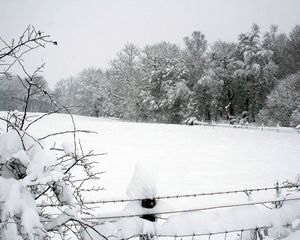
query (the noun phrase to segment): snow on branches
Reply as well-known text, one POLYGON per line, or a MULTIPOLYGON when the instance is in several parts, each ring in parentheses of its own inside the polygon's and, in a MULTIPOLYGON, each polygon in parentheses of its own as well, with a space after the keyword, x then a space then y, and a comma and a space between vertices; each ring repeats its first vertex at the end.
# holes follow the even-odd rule
POLYGON ((1 42, 4 46, 0 51, 0 59, 1 65, 0 74, 10 80, 12 67, 16 65, 20 67, 26 78, 18 76, 19 84, 24 90, 24 96, 19 100, 23 102, 23 111, 9 112, 5 115, 1 114, 0 121, 0 239, 50 239, 59 237, 63 239, 72 236, 79 237, 80 226, 87 228, 88 224, 81 220, 81 215, 91 215, 91 209, 84 205, 83 189, 90 191, 99 191, 101 187, 94 187, 96 180, 98 183, 100 172, 93 172, 94 163, 89 159, 98 155, 91 151, 85 152, 78 138, 78 132, 90 133, 89 131, 77 129, 72 115, 67 107, 54 100, 47 90, 39 75, 43 68, 43 64, 31 73, 26 69, 22 57, 34 49, 46 47, 49 43, 57 45, 57 41, 52 41, 49 36, 29 25, 18 40, 13 40, 10 44, 1 38, 1 42), (62 131, 53 132, 38 136, 32 134, 32 128, 36 126, 39 121, 50 121, 46 118, 63 110, 68 113, 70 121, 69 128, 62 131), (31 101, 38 93, 47 99, 52 107, 47 113, 34 115, 28 112, 31 101), (57 137, 70 141, 56 144, 57 137))

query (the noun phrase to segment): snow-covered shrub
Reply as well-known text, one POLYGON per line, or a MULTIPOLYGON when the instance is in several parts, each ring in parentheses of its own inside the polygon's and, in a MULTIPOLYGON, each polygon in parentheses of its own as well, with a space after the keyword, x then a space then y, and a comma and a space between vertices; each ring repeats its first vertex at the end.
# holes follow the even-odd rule
POLYGON ((32 132, 32 127, 37 125, 40 120, 47 121, 48 116, 63 110, 69 113, 68 108, 53 100, 40 78, 39 73, 43 66, 38 67, 33 73, 29 73, 21 60, 23 55, 30 51, 39 47, 44 47, 48 43, 58 44, 54 41, 50 40, 48 35, 36 30, 30 25, 17 41, 12 41, 11 45, 2 41, 5 46, 0 46, 0 61, 4 63, 0 69, 0 76, 6 77, 9 82, 11 74, 8 72, 12 66, 19 67, 24 71, 25 79, 18 76, 19 84, 24 90, 24 95, 21 99, 23 107, 20 112, 16 111, 0 115, 0 239, 15 239, 19 240, 26 239, 48 239, 60 237, 62 239, 72 235, 79 235, 79 227, 83 225, 86 227, 90 226, 79 218, 84 214, 87 208, 84 204, 83 188, 89 191, 99 191, 98 187, 90 187, 89 182, 96 186, 92 181, 98 181, 98 173, 93 171, 93 164, 89 158, 96 155, 91 151, 85 153, 77 136, 79 132, 89 132, 77 129, 72 115, 70 113, 70 122, 69 128, 62 132, 53 132, 46 135, 35 136, 32 132), (28 112, 32 99, 37 95, 42 95, 52 106, 52 110, 44 114, 33 115, 28 112), (60 146, 50 139, 56 136, 72 133, 71 143, 64 143, 60 146))
MULTIPOLYGON (((93 172, 93 165, 88 159, 96 154, 92 152, 84 153, 76 137, 77 131, 75 128, 70 131, 74 134, 73 139, 73 143, 63 143, 61 147, 49 147, 45 141, 39 140, 44 137, 37 137, 32 135, 30 129, 25 130, 30 124, 45 114, 32 118, 32 122, 24 121, 23 130, 7 119, 11 119, 10 114, 8 118, 0 117, 0 120, 7 123, 7 131, 1 131, 0 136, 0 215, 1 222, 0 229, 0 236, 4 239, 43 239, 50 236, 50 233, 59 234, 64 238, 68 230, 70 222, 75 221, 81 223, 79 219, 79 214, 84 212, 85 209, 82 188, 89 189, 89 182, 98 180, 98 173, 93 172)), ((16 122, 20 122, 26 113, 17 115, 20 119, 16 122)), ((60 134, 64 133, 55 133, 45 138, 60 134)), ((97 188, 90 188, 91 192, 97 188)))

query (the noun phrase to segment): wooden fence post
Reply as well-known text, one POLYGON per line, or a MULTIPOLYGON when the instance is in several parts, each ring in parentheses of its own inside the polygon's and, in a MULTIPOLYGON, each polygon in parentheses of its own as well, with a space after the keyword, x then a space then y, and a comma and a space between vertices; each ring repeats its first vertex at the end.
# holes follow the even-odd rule
MULTIPOLYGON (((156 200, 155 198, 149 199, 151 198, 146 198, 148 199, 144 199, 141 201, 141 205, 143 208, 150 209, 154 208, 156 205, 156 200)), ((141 218, 151 222, 155 222, 156 220, 156 216, 153 214, 145 214, 140 217, 141 218)), ((148 234, 142 234, 139 239, 142 240, 151 240, 155 237, 148 234)))

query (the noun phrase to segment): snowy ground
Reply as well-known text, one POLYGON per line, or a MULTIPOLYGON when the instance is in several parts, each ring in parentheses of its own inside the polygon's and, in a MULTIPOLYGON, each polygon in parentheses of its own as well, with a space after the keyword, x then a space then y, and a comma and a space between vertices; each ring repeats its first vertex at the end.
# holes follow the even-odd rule
MULTIPOLYGON (((136 162, 141 164, 155 173, 159 195, 178 194, 220 190, 249 187, 270 186, 276 182, 294 178, 300 171, 300 135, 295 131, 282 132, 241 129, 177 125, 135 123, 76 116, 75 120, 79 129, 86 129, 99 132, 97 135, 89 134, 80 136, 82 143, 99 153, 104 152, 109 154, 98 157, 100 169, 106 171, 102 180, 102 184, 107 190, 100 193, 98 197, 119 197, 124 196, 127 185, 133 173, 136 162)), ((60 130, 71 129, 69 117, 64 115, 56 115, 50 117, 47 124, 41 123, 36 126, 35 132, 37 136, 60 130)))
MULTIPOLYGON (((80 135, 81 141, 87 150, 92 149, 99 153, 106 151, 106 155, 97 157, 99 171, 107 171, 102 176, 100 183, 106 190, 87 197, 94 200, 101 199, 122 198, 126 197, 126 188, 132 176, 136 163, 140 163, 155 175, 159 195, 173 195, 236 189, 252 188, 273 186, 277 181, 281 182, 287 179, 293 180, 300 171, 300 134, 293 130, 275 131, 268 131, 215 127, 155 124, 135 123, 76 116, 75 119, 78 129, 86 129, 99 132, 99 134, 80 135)), ((245 194, 238 195, 174 200, 165 200, 175 209, 179 209, 199 207, 243 201, 248 201, 245 194)), ((37 137, 56 131, 72 129, 69 116, 57 114, 49 117, 47 122, 43 121, 36 125, 33 132, 37 137)), ((124 204, 104 205, 98 210, 99 214, 121 210, 124 204)), ((253 194, 255 200, 272 198, 275 192, 253 194)), ((69 139, 57 137, 57 142, 72 141, 71 135, 69 139)))

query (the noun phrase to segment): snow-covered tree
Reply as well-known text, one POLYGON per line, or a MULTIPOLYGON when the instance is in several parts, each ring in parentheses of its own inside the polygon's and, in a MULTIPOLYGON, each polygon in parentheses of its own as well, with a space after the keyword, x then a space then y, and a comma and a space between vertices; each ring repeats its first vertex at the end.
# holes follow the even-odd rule
POLYGON ((266 123, 275 125, 278 121, 282 126, 288 126, 292 125, 295 126, 299 124, 299 115, 298 115, 300 108, 300 72, 288 76, 284 79, 279 82, 279 83, 272 92, 268 95, 266 105, 264 109, 260 111, 259 116, 259 120, 266 123))
POLYGON ((300 25, 296 25, 289 34, 289 39, 286 53, 289 60, 287 66, 289 70, 289 74, 295 73, 299 71, 300 71, 300 25))
POLYGON ((234 110, 236 106, 238 85, 233 76, 233 64, 235 57, 235 45, 231 43, 221 42, 223 41, 216 41, 210 48, 208 52, 206 67, 202 77, 198 81, 196 86, 198 92, 203 91, 199 95, 197 108, 194 110, 198 110, 196 115, 204 119, 210 120, 212 119, 216 120, 219 116, 220 117, 226 118, 226 106, 230 105, 228 113, 234 116, 234 110))
POLYGON ((102 70, 94 68, 88 68, 83 70, 75 77, 71 77, 67 79, 63 79, 58 82, 55 87, 54 93, 57 100, 66 106, 71 107, 70 110, 73 113, 91 116, 111 116, 111 110, 109 102, 108 84, 106 74, 102 70))
POLYGON ((272 59, 277 66, 278 66, 278 70, 276 73, 276 77, 277 79, 281 79, 291 73, 289 64, 290 58, 287 53, 288 53, 288 46, 289 40, 287 35, 278 31, 278 27, 275 25, 271 25, 269 31, 265 32, 263 36, 262 42, 262 46, 266 49, 272 51, 273 53, 272 59))
POLYGON ((142 103, 149 111, 148 115, 155 120, 174 123, 178 123, 185 118, 186 108, 190 95, 190 91, 187 85, 187 81, 188 71, 182 59, 182 52, 178 46, 166 42, 163 42, 149 46, 146 46, 143 51, 142 66, 144 74, 144 79, 149 82, 147 88, 142 92, 142 96, 144 99, 142 103))
POLYGON ((237 42, 230 43, 219 41, 209 45, 203 33, 196 31, 189 36, 184 38, 184 46, 182 50, 178 45, 164 42, 147 46, 141 50, 136 45, 129 43, 116 55, 105 72, 94 68, 85 69, 76 76, 59 82, 56 86, 55 93, 58 100, 68 106, 82 106, 71 111, 78 114, 98 116, 109 116, 139 121, 150 121, 179 122, 188 117, 195 117, 201 120, 230 119, 237 119, 246 115, 250 121, 255 121, 257 113, 266 105, 266 97, 278 83, 278 79, 282 79, 288 75, 298 71, 299 54, 299 26, 295 27, 290 34, 279 33, 276 26, 272 25, 268 31, 263 34, 260 33, 258 25, 254 24, 249 32, 241 34, 237 42))
POLYGON ((67 107, 76 106, 77 102, 76 97, 77 85, 76 80, 74 77, 70 77, 66 79, 62 79, 55 84, 54 93, 55 99, 67 107))
POLYGON ((140 105, 141 99, 140 94, 143 89, 145 84, 142 79, 141 70, 139 62, 140 56, 140 49, 135 45, 131 43, 127 43, 122 50, 118 53, 116 58, 110 62, 110 66, 107 72, 107 74, 109 85, 108 93, 113 104, 115 113, 120 117, 127 119, 132 119, 137 120, 141 118, 144 118, 143 114, 143 110, 140 105))
POLYGON ((266 97, 270 91, 274 86, 276 80, 275 75, 277 69, 276 65, 272 59, 273 53, 271 50, 264 48, 260 41, 260 37, 259 26, 254 23, 250 32, 243 34, 239 35, 239 40, 237 48, 238 52, 238 56, 235 62, 236 68, 234 75, 243 82, 244 88, 240 93, 244 98, 244 111, 249 111, 250 121, 255 121, 255 117, 259 110, 263 107, 266 97))
POLYGON ((199 79, 203 76, 205 70, 206 62, 205 54, 208 46, 207 41, 204 34, 199 31, 194 31, 190 37, 186 37, 183 39, 185 44, 185 49, 184 47, 183 53, 185 64, 189 72, 188 80, 188 85, 190 89, 194 89, 193 88, 197 83, 199 79))
MULTIPOLYGON (((8 80, 4 75, 0 79, 0 110, 8 111, 19 110, 23 110, 25 103, 24 97, 26 93, 26 89, 22 85, 25 81, 24 79, 16 76, 10 76, 8 80)), ((34 85, 32 88, 32 96, 30 99, 28 106, 28 110, 32 112, 48 112, 51 108, 51 103, 34 85)), ((45 91, 50 92, 48 85, 46 81, 43 77, 37 77, 35 82, 39 82, 39 85, 42 86, 45 91)))
POLYGON ((78 105, 82 106, 81 113, 85 115, 96 116, 103 115, 105 110, 103 106, 103 102, 105 98, 104 94, 106 89, 105 86, 106 79, 105 75, 102 70, 93 68, 85 69, 78 74, 76 78, 77 83, 77 87, 76 96, 78 105))
POLYGON ((25 92, 19 80, 14 76, 9 79, 8 79, 3 76, 0 79, 0 108, 2 111, 5 110, 7 111, 10 110, 20 109, 21 102, 17 99, 21 99, 24 95, 25 92))

